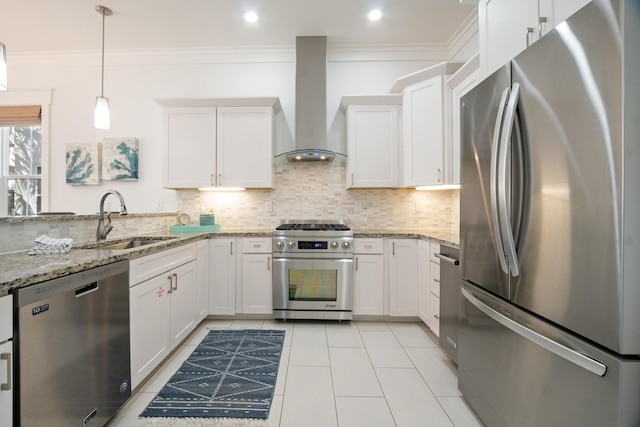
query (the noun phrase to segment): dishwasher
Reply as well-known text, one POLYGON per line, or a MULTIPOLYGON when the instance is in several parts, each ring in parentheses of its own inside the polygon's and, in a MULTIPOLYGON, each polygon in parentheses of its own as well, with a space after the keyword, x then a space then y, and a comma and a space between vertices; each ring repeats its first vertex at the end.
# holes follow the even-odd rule
POLYGON ((460 290, 459 267, 459 249, 445 245, 440 245, 440 253, 435 255, 441 259, 440 268, 440 327, 439 342, 440 346, 453 362, 457 364, 458 321, 460 290))
POLYGON ((40 426, 56 427, 81 426, 104 426, 130 396, 129 274, 129 261, 120 261, 19 289, 15 299, 17 330, 15 335, 17 384, 14 423, 23 427, 40 426))

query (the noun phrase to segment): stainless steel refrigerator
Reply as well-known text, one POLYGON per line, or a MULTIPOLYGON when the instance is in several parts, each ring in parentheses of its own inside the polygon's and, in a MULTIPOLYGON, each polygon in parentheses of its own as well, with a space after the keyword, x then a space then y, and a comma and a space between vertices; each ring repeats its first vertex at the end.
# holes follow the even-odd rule
POLYGON ((488 426, 640 426, 640 0, 594 0, 477 86, 461 100, 461 274, 460 323, 458 350, 459 386, 467 402, 488 426))

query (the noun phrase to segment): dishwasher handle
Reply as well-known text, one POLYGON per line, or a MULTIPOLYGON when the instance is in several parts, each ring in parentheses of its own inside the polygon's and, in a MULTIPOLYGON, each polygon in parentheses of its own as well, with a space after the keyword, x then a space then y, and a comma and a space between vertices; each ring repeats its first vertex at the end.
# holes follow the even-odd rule
POLYGON ((99 285, 97 281, 96 281, 75 290, 75 297, 77 298, 85 296, 89 294, 98 290, 99 290, 99 285))
POLYGON ((458 264, 459 266, 459 260, 449 257, 441 253, 435 253, 434 255, 442 260, 446 262, 457 266, 458 264))

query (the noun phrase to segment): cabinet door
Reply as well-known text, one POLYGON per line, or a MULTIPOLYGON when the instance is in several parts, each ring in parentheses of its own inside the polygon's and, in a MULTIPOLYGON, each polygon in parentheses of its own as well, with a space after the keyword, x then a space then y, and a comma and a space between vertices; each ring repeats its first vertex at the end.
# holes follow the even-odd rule
POLYGON ((402 186, 434 185, 443 183, 444 141, 443 104, 443 79, 441 75, 405 88, 403 104, 404 130, 402 153, 403 182, 402 186))
POLYGON ((130 288, 130 335, 131 357, 131 373, 132 389, 138 386, 169 353, 171 344, 170 323, 170 296, 169 291, 171 275, 167 273, 146 281, 130 288))
POLYGON ((209 312, 209 240, 202 240, 197 243, 197 276, 194 294, 194 308, 195 322, 197 324, 207 316, 209 312))
POLYGON ((500 67, 505 64, 537 39, 538 29, 538 0, 482 0, 479 5, 479 27, 480 65, 485 77, 500 67), (529 33, 527 29, 532 29, 529 33))
POLYGON ((431 301, 432 309, 431 307, 432 318, 432 322, 428 325, 434 334, 439 337, 440 311, 440 298, 432 294, 431 295, 431 301))
POLYGON ((196 262, 192 261, 171 271, 172 282, 171 301, 171 349, 176 348, 195 327, 194 300, 196 277, 196 262))
POLYGON ((254 188, 272 188, 273 142, 273 109, 269 107, 229 107, 217 109, 217 163, 218 185, 223 186, 254 188))
POLYGON ((235 239, 217 239, 209 239, 209 314, 216 315, 232 315, 236 313, 236 255, 237 247, 235 239))
POLYGON ((398 186, 398 142, 399 138, 398 119, 398 105, 350 105, 347 110, 347 143, 348 149, 347 188, 393 188, 398 186))
POLYGON ((354 257, 354 299, 353 314, 360 315, 384 315, 384 259, 383 255, 378 255, 356 254, 354 257))
POLYGON ((592 0, 539 0, 539 12, 541 17, 545 17, 548 21, 546 23, 542 23, 541 32, 544 35, 560 23, 565 20, 592 0))
POLYGON ((0 384, 3 386, 7 386, 11 383, 11 388, 7 390, 4 389, 0 390, 0 426, 9 426, 13 425, 13 401, 14 385, 12 369, 15 359, 13 358, 12 341, 8 341, 0 344, 0 354, 2 357, 0 360, 0 384))
POLYGON ((214 185, 215 181, 216 151, 216 108, 176 108, 164 110, 164 141, 163 164, 163 187, 168 188, 196 188, 214 185))
POLYGON ((419 281, 418 297, 419 311, 419 317, 425 324, 429 324, 431 314, 430 285, 430 246, 428 242, 422 241, 418 241, 418 259, 419 281))
POLYGON ((461 117, 460 100, 465 94, 475 87, 479 80, 479 72, 477 69, 473 72, 461 82, 452 88, 452 104, 451 108, 452 112, 452 134, 450 151, 451 153, 451 165, 450 184, 460 184, 460 149, 461 127, 461 117))
POLYGON ((273 314, 272 293, 272 258, 271 254, 245 254, 242 255, 242 312, 245 314, 273 314))
POLYGON ((388 248, 390 277, 389 314, 392 316, 418 316, 418 255, 417 240, 413 239, 393 239, 388 242, 391 248, 388 248))

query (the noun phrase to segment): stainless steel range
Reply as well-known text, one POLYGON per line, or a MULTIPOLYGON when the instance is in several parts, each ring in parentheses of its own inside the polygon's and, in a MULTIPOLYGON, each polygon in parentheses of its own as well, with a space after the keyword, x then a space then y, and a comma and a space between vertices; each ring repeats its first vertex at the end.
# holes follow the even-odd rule
POLYGON ((353 254, 352 249, 353 233, 343 220, 286 220, 273 232, 273 296, 274 318, 279 319, 315 319, 352 320, 353 292, 353 254))

